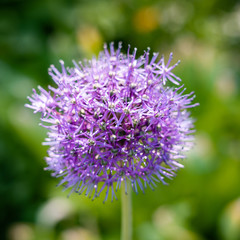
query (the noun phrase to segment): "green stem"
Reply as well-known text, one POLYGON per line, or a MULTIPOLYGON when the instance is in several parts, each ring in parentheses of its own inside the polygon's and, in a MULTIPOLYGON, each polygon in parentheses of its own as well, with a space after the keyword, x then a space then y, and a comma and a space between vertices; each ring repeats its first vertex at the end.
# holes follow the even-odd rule
POLYGON ((131 183, 128 179, 126 183, 127 187, 127 195, 125 192, 125 184, 123 183, 121 187, 121 191, 122 211, 122 217, 121 236, 121 240, 131 240, 132 238, 132 210, 131 191, 131 183))

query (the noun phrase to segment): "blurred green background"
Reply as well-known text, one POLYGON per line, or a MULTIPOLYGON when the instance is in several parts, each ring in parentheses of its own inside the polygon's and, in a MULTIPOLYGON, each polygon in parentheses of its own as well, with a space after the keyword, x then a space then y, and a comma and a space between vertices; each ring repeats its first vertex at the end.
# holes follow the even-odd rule
POLYGON ((174 71, 182 79, 189 92, 195 90, 197 97, 195 102, 200 102, 200 106, 191 111, 196 120, 196 145, 184 162, 185 168, 179 171, 176 178, 166 186, 159 184, 155 191, 147 190, 146 194, 133 195, 134 240, 201 240, 205 239, 240 240, 240 63, 240 3, 236 0, 194 0, 190 1, 168 0, 122 0, 116 1, 98 0, 35 0, 1 0, 0 11, 0 221, 0 239, 17 240, 119 240, 120 230, 120 201, 102 203, 102 198, 92 201, 85 197, 73 194, 67 199, 67 192, 62 192, 62 187, 56 188, 59 179, 51 178, 50 173, 43 171, 47 148, 41 145, 47 132, 38 125, 40 116, 32 114, 31 110, 25 108, 26 98, 37 85, 46 86, 53 83, 47 73, 50 63, 60 67, 59 59, 63 59, 68 66, 72 66, 72 59, 79 60, 97 55, 105 43, 122 41, 125 52, 128 44, 138 48, 138 56, 149 46, 151 50, 167 56, 170 52, 174 52, 174 62, 180 59, 181 63, 174 71))

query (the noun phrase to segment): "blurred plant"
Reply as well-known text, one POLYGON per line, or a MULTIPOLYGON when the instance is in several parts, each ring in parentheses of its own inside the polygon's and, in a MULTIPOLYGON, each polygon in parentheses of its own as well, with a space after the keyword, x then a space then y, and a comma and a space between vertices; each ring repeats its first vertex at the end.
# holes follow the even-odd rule
POLYGON ((222 214, 221 218, 219 222, 219 228, 220 232, 222 235, 224 240, 236 240, 240 238, 240 198, 238 198, 227 205, 222 214))

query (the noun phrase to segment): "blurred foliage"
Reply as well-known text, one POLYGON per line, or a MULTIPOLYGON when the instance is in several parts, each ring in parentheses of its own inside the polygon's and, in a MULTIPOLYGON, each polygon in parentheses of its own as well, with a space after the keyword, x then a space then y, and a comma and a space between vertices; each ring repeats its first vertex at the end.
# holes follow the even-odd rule
POLYGON ((240 239, 240 190, 239 186, 240 174, 240 65, 240 5, 238 0, 195 0, 191 1, 163 0, 120 0, 116 1, 98 0, 43 0, 39 1, 21 0, 1 0, 0 11, 0 198, 1 207, 0 212, 1 225, 0 238, 12 240, 101 240, 119 239, 120 229, 120 201, 103 203, 101 198, 91 201, 84 196, 72 195, 67 199, 67 193, 61 191, 61 187, 56 188, 58 180, 51 178, 50 173, 42 171, 45 166, 44 158, 47 149, 40 145, 47 132, 38 126, 39 116, 33 115, 31 111, 25 108, 26 96, 31 94, 31 89, 39 85, 46 86, 52 83, 46 71, 51 63, 59 66, 58 60, 63 59, 70 67, 72 59, 81 60, 98 54, 104 42, 122 41, 125 52, 129 44, 138 48, 139 55, 149 46, 155 52, 167 55, 173 50, 175 62, 179 59, 183 62, 175 71, 182 79, 189 92, 194 90, 200 106, 191 112, 196 120, 196 145, 184 162, 185 168, 179 171, 176 178, 167 186, 160 185, 154 192, 147 190, 145 194, 133 195, 134 240, 199 240, 206 239, 235 240, 240 239))

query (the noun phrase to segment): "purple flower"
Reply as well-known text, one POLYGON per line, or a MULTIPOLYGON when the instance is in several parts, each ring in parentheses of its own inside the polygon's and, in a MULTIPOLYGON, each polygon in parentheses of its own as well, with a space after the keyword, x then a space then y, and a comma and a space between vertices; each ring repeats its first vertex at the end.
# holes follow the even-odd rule
POLYGON ((160 181, 165 184, 165 177, 170 178, 174 176, 176 170, 183 166, 177 161, 184 158, 184 154, 193 144, 193 122, 187 109, 199 104, 191 104, 194 97, 193 92, 184 95, 185 90, 182 85, 176 88, 165 86, 168 81, 178 86, 181 80, 171 72, 177 65, 169 66, 172 59, 172 53, 166 65, 163 57, 157 61, 158 54, 156 53, 150 58, 148 49, 140 58, 136 58, 136 48, 130 54, 130 45, 126 55, 121 53, 121 42, 116 51, 112 42, 109 51, 106 45, 98 57, 80 64, 74 63, 74 68, 65 68, 64 61, 60 61, 62 71, 58 71, 53 65, 49 70, 49 74, 56 84, 56 88, 49 86, 47 91, 39 86, 39 95, 34 88, 32 97, 28 98, 32 104, 25 106, 34 109, 34 113, 42 112, 42 126, 48 129, 48 137, 45 143, 50 146, 46 160, 48 167, 45 169, 53 171, 53 175, 62 178, 60 183, 78 193, 83 193, 95 199, 105 188, 106 192, 105 201, 110 193, 112 200, 118 188, 129 179, 135 192, 139 189, 143 191, 148 186, 153 189, 157 182, 160 181))

